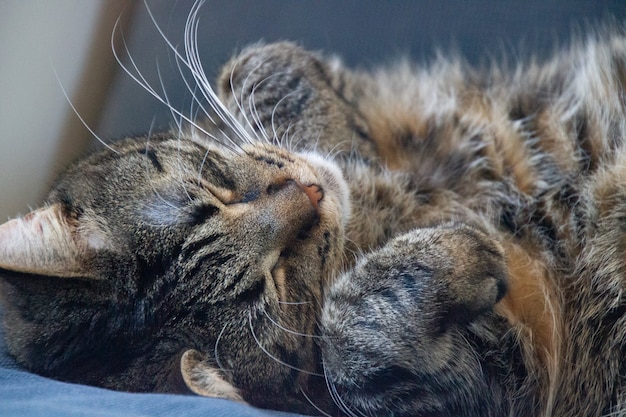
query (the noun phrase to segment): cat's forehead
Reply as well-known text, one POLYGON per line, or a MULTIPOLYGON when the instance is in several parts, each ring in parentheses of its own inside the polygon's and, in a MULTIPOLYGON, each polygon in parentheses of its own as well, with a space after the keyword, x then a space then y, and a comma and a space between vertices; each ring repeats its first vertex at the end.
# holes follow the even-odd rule
POLYGON ((99 211, 107 211, 126 206, 135 206, 139 203, 160 206, 165 203, 179 208, 186 201, 195 200, 196 196, 212 196, 225 203, 248 198, 251 193, 259 193, 269 184, 296 177, 306 182, 313 182, 310 169, 303 160, 288 152, 265 143, 248 144, 235 150, 207 140, 204 144, 198 140, 166 133, 161 135, 125 139, 87 157, 80 161, 64 174, 50 196, 52 200, 69 201, 78 205, 96 205, 99 211), (116 207, 103 208, 108 203, 116 207))
MULTIPOLYGON (((226 167, 231 164, 232 152, 225 151, 222 147, 210 144, 203 145, 194 141, 167 135, 161 135, 153 137, 142 137, 126 139, 113 144, 106 148, 92 154, 81 160, 65 173, 62 182, 72 182, 75 176, 80 176, 87 180, 103 181, 107 180, 115 182, 126 177, 149 180, 173 174, 182 175, 197 175, 201 174, 225 179, 229 173, 225 171, 226 167)), ((140 182, 128 185, 134 187, 140 186, 140 182)))
POLYGON ((262 165, 265 170, 280 169, 296 162, 292 154, 269 144, 260 142, 236 147, 229 147, 212 140, 201 141, 196 136, 182 137, 165 134, 154 137, 126 139, 85 159, 78 164, 80 170, 92 171, 105 170, 113 170, 119 173, 124 170, 141 174, 147 171, 158 174, 169 173, 184 174, 188 171, 195 174, 223 179, 245 176, 253 164, 262 165))
POLYGON ((232 158, 232 153, 220 146, 209 142, 202 144, 192 140, 174 136, 164 135, 157 138, 140 138, 128 140, 122 143, 115 150, 115 157, 111 159, 113 164, 128 164, 132 167, 139 160, 143 161, 144 167, 149 167, 158 173, 162 173, 173 170, 179 171, 191 168, 196 171, 205 166, 225 165, 228 160, 232 158))

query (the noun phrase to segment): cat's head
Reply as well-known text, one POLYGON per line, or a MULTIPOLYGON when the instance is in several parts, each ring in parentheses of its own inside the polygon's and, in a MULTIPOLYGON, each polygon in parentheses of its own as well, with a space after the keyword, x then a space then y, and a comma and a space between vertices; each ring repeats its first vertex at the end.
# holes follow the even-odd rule
POLYGON ((299 395, 300 385, 320 371, 314 338, 323 289, 342 260, 344 226, 349 214, 348 191, 338 168, 316 155, 290 153, 263 142, 242 145, 232 149, 203 140, 197 133, 186 139, 172 134, 123 140, 79 161, 65 173, 52 190, 45 206, 0 226, 0 294, 4 306, 9 348, 19 361, 35 371, 57 377, 130 390, 167 390, 181 382, 196 393, 246 400, 275 408, 295 407, 286 397, 299 395))

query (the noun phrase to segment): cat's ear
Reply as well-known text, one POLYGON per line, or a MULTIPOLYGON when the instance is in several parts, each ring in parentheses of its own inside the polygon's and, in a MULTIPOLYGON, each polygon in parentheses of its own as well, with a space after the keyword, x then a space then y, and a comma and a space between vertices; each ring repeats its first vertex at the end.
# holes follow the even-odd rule
POLYGON ((56 204, 33 211, 22 218, 14 219, 0 225, 0 268, 17 272, 41 275, 63 277, 77 277, 90 278, 95 276, 85 261, 86 255, 91 249, 90 239, 79 226, 76 220, 69 219, 62 209, 60 205, 56 204))
POLYGON ((193 393, 203 396, 221 398, 244 402, 238 390, 224 378, 223 373, 218 369, 213 367, 208 364, 204 355, 196 350, 192 349, 186 351, 181 357, 181 373, 184 381, 187 386, 193 393))

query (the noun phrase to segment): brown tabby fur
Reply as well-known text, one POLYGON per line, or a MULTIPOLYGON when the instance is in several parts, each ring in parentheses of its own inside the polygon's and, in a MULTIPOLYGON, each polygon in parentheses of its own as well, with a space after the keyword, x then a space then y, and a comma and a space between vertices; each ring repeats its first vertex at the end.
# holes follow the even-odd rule
POLYGON ((317 414, 432 416, 579 416, 626 415, 626 301, 622 298, 626 283, 626 37, 607 30, 541 64, 520 65, 512 70, 474 70, 457 61, 441 59, 424 69, 405 63, 375 72, 359 72, 289 43, 251 46, 226 65, 218 82, 221 99, 231 114, 218 114, 186 130, 125 139, 77 162, 56 184, 45 207, 0 227, 0 290, 9 349, 26 369, 56 378, 133 391, 191 392, 249 402, 258 406, 317 414), (246 132, 233 125, 238 118, 246 132))

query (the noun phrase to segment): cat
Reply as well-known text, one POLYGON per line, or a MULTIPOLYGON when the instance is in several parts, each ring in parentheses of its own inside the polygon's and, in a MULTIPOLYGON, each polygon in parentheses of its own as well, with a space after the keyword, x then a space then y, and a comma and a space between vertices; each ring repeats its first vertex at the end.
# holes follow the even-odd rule
POLYGON ((188 55, 178 57, 189 67, 201 92, 196 95, 205 119, 187 119, 185 128, 121 139, 77 161, 59 178, 42 207, 0 226, 0 295, 8 348, 22 366, 41 375, 120 390, 189 393, 247 402, 256 406, 317 415, 474 416, 579 416, 626 415, 625 379, 626 317, 624 252, 626 248, 626 38, 620 29, 600 31, 543 63, 521 64, 512 70, 471 68, 457 59, 441 58, 425 68, 403 63, 370 72, 347 69, 340 61, 287 42, 252 45, 227 62, 217 82, 219 98, 205 78, 195 48, 192 18, 186 30, 188 55))

